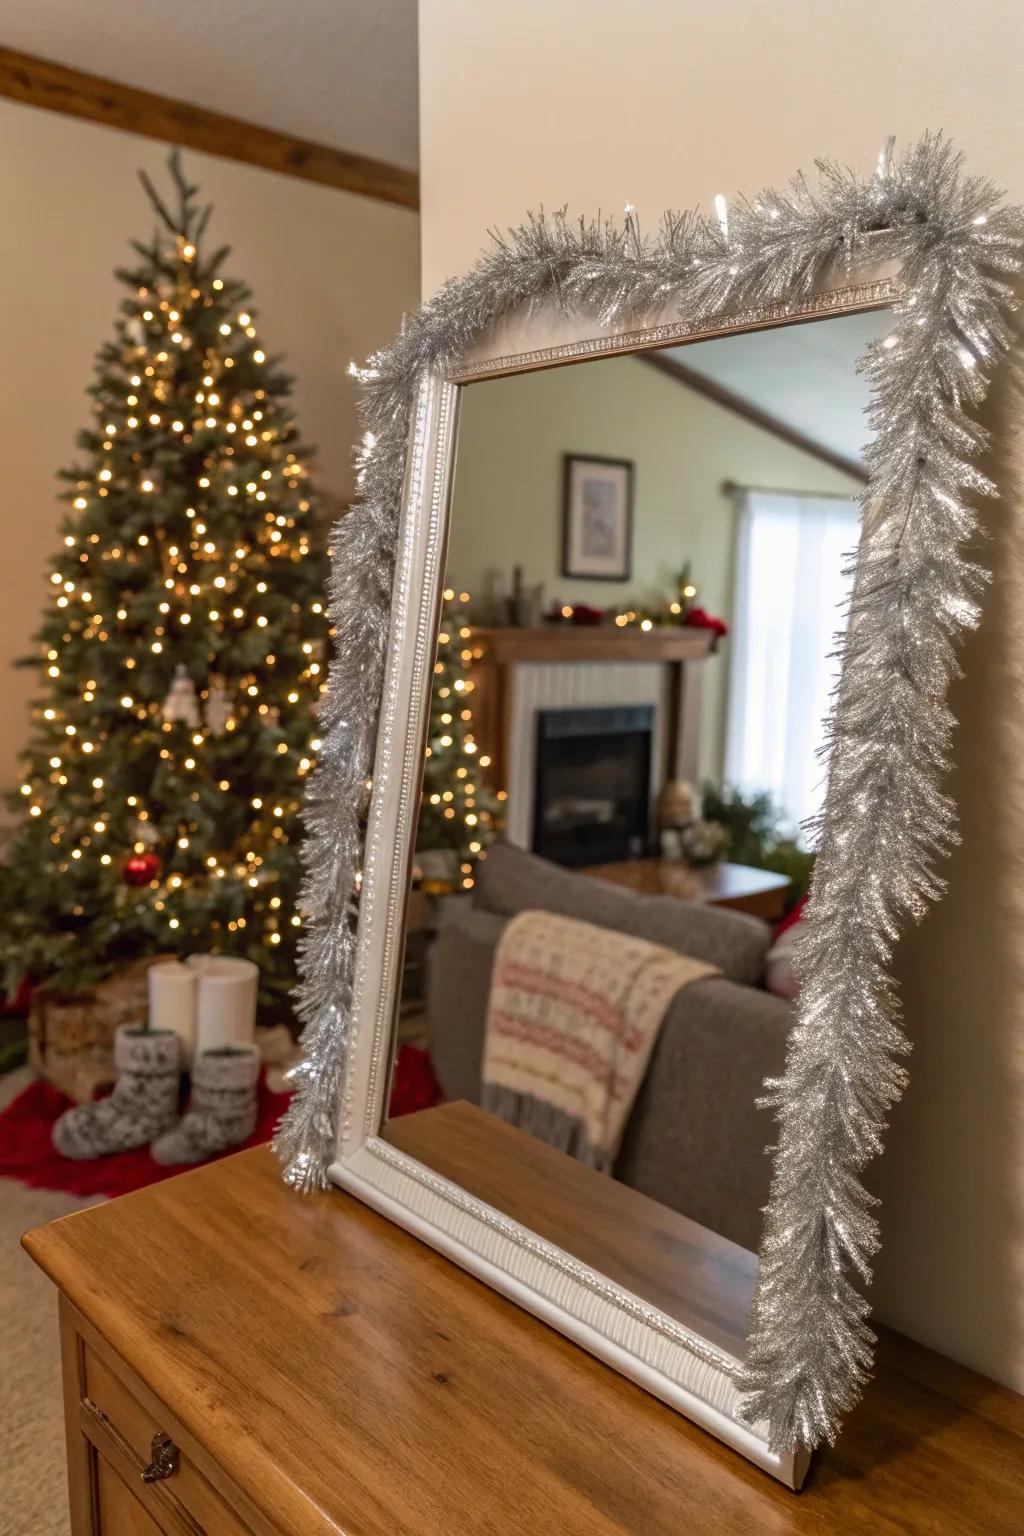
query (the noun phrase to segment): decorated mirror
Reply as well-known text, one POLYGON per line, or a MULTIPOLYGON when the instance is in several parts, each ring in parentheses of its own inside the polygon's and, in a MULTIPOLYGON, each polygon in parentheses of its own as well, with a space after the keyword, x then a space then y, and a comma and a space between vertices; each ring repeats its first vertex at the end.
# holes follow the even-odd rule
POLYGON ((1018 267, 1017 219, 941 140, 927 139, 865 181, 835 168, 702 217, 667 215, 661 230, 537 216, 496 243, 467 277, 450 282, 365 369, 360 504, 338 524, 330 601, 337 636, 307 817, 303 1067, 277 1144, 297 1188, 330 1180, 364 1199, 796 1488, 814 1446, 833 1438, 868 1375, 872 1343, 862 1291, 879 1233, 862 1177, 904 1081, 905 1041, 887 969, 897 935, 941 890, 935 863, 955 838, 955 810, 941 785, 954 731, 945 699, 960 630, 976 621, 985 576, 965 553, 976 498, 995 490, 974 463, 985 441, 974 415, 1007 337, 1008 278, 1018 267), (408 1110, 408 1074, 419 1071, 424 1107, 408 1110))

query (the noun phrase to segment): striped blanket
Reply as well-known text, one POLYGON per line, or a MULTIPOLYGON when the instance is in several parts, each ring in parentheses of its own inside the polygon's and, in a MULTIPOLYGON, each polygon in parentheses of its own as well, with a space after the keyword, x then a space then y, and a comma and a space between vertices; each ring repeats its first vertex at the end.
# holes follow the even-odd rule
POLYGON ((602 1171, 611 1169, 668 1006, 681 987, 718 973, 714 967, 644 940, 570 918, 540 911, 525 911, 511 919, 501 937, 492 974, 483 1068, 482 1107, 602 1171))

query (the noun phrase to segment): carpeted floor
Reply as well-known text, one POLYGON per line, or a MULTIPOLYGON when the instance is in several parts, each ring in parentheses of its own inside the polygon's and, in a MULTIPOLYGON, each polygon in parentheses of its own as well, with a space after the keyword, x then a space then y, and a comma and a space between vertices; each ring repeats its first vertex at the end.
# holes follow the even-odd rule
MULTIPOLYGON (((69 1529, 55 1288, 19 1248, 24 1231, 96 1202, 56 1192, 32 1190, 12 1180, 0 1180, 0 1442, 0 1536, 68 1536, 69 1529)), ((23 1069, 0 1078, 0 1109, 29 1083, 31 1074, 23 1069)))

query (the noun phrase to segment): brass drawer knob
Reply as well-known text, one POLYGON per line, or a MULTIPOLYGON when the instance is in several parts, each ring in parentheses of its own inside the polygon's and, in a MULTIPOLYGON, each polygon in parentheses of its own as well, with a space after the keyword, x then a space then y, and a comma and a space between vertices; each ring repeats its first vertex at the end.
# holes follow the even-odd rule
POLYGON ((143 1470, 141 1476, 144 1483, 152 1483, 169 1479, 178 1471, 180 1455, 178 1448, 165 1432, 159 1431, 153 1435, 151 1442, 151 1461, 143 1470))

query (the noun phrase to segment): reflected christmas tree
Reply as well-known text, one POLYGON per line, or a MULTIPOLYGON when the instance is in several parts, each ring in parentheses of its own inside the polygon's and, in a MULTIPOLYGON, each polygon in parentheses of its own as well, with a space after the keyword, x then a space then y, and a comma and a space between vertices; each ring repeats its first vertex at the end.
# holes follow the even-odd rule
POLYGON ((201 207, 174 154, 170 163, 174 197, 171 205, 142 177, 160 224, 151 242, 135 244, 137 263, 117 275, 127 290, 111 341, 100 350, 91 388, 93 422, 80 436, 81 462, 64 474, 70 510, 50 576, 51 598, 38 638, 45 695, 36 709, 20 794, 25 820, 7 859, 3 939, 10 974, 30 973, 61 989, 80 989, 139 954, 219 949, 256 959, 264 973, 265 1000, 290 986, 300 916, 296 909, 300 801, 316 749, 314 709, 322 683, 326 629, 322 603, 326 561, 313 547, 313 497, 307 478, 307 459, 289 404, 291 380, 263 351, 246 285, 224 273, 228 248, 207 249, 208 207, 201 207))
POLYGON ((474 730, 471 629, 464 611, 469 595, 445 589, 431 699, 422 803, 417 841, 417 851, 425 885, 440 889, 472 889, 475 865, 496 833, 494 799, 482 781, 491 759, 480 751, 474 730))

